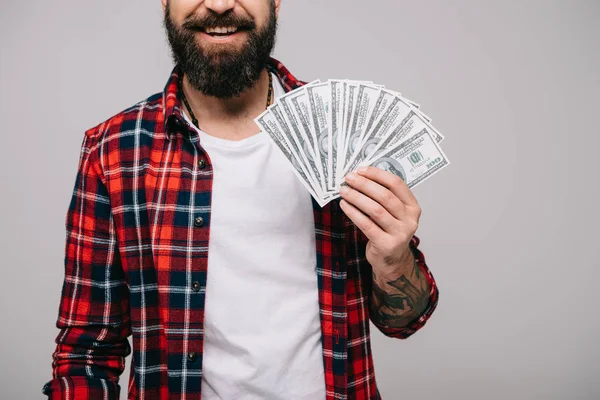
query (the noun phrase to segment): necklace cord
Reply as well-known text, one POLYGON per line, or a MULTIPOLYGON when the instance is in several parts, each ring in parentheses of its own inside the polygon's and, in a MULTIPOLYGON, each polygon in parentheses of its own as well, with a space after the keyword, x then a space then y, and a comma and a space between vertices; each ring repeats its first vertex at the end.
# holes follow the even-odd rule
MULTIPOLYGON (((190 115, 192 122, 196 128, 200 129, 199 126, 198 120, 195 115, 188 101, 183 89, 183 72, 178 79, 179 90, 182 100, 190 115)), ((272 75, 268 70, 269 84, 266 104, 265 108, 268 108, 271 104, 272 100, 273 88, 273 80, 272 75)))

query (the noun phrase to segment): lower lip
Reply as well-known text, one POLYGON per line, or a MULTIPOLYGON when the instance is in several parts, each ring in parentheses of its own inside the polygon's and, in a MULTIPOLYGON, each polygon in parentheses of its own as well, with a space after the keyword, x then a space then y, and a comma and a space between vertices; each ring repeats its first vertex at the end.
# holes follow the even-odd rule
POLYGON ((234 40, 238 37, 242 35, 244 31, 237 31, 233 33, 226 36, 213 36, 204 32, 200 32, 201 36, 206 40, 216 43, 226 43, 234 40))

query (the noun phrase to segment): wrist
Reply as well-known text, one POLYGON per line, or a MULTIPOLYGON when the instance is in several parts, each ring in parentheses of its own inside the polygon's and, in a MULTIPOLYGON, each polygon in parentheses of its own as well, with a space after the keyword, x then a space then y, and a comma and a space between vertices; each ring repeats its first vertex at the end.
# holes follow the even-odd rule
POLYGON ((394 262, 388 265, 377 272, 377 275, 386 280, 393 280, 397 279, 400 275, 405 275, 411 271, 415 266, 415 258, 413 253, 408 245, 406 249, 399 257, 395 258, 394 262))

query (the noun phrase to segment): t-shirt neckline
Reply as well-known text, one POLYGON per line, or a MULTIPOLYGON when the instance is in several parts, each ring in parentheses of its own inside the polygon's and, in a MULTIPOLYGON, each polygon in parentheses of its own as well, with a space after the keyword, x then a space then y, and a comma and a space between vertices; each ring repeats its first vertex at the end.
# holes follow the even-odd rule
MULTIPOLYGON (((186 112, 182 109, 182 113, 185 119, 190 125, 193 128, 199 133, 200 143, 216 147, 233 149, 236 148, 244 148, 252 146, 268 139, 267 134, 263 131, 244 139, 238 140, 229 140, 216 137, 209 134, 201 130, 194 126, 186 112)), ((273 77, 273 100, 274 100, 286 93, 276 75, 270 71, 273 77)))

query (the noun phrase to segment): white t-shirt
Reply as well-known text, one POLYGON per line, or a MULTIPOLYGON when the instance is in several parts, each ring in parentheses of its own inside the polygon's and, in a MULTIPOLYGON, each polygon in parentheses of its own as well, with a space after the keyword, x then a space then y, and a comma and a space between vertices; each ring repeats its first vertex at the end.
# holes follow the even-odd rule
MULTIPOLYGON (((205 400, 266 400, 303 400, 326 399, 319 312, 315 246, 314 219, 310 195, 294 174, 289 163, 265 132, 237 141, 224 140, 199 131, 201 146, 206 150, 214 171, 205 309, 202 395, 205 400)), ((281 96, 284 92, 277 78, 273 75, 274 97, 281 96)))

